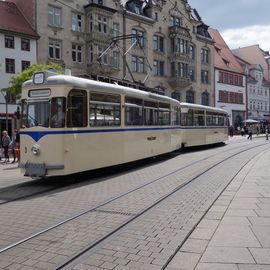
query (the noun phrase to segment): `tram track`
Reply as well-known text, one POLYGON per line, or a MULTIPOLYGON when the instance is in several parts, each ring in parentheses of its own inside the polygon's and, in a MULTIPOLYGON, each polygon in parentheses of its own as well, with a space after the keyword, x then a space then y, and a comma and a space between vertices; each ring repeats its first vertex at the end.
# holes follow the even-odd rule
MULTIPOLYGON (((77 179, 67 181, 66 179, 60 183, 55 184, 56 180, 58 182, 60 177, 50 177, 52 178, 34 180, 24 183, 17 184, 13 186, 5 187, 0 189, 0 207, 6 204, 22 200, 34 198, 38 196, 48 194, 53 191, 58 192, 64 190, 68 188, 72 188, 76 187, 82 183, 80 182, 78 183, 77 179), (38 188, 39 190, 35 192, 32 191, 35 189, 38 188), (46 180, 46 184, 44 184, 45 182, 46 180)), ((214 154, 187 165, 178 170, 184 169, 189 166, 192 166, 208 158, 212 157, 217 154, 214 154)), ((231 151, 231 149, 220 152, 223 153, 229 151, 231 151)), ((94 176, 94 180, 98 177, 94 176)), ((239 143, 241 142, 237 142, 237 144, 239 143)), ((165 176, 160 176, 163 177, 165 176)))
MULTIPOLYGON (((212 169, 231 158, 245 152, 265 145, 266 143, 247 148, 236 153, 232 154, 211 166, 184 183, 182 183, 166 194, 162 196, 153 203, 136 214, 126 215, 130 217, 123 222, 114 229, 94 241, 84 249, 68 260, 63 264, 56 269, 60 269, 67 266, 82 254, 88 251, 102 242, 126 226, 133 221, 137 219, 142 215, 154 207, 185 186, 194 181, 207 172, 212 169)), ((105 201, 98 205, 62 221, 34 234, 19 241, 0 250, 0 253, 4 253, 6 251, 16 247, 37 237, 63 225, 69 222, 84 216, 91 212, 104 211, 103 207, 124 197, 129 195, 134 192, 156 182, 179 172, 187 168, 217 155, 218 154, 214 154, 200 160, 194 162, 167 174, 159 177, 141 186, 118 195, 105 201)), ((236 149, 231 149, 227 151, 235 150, 236 149)))

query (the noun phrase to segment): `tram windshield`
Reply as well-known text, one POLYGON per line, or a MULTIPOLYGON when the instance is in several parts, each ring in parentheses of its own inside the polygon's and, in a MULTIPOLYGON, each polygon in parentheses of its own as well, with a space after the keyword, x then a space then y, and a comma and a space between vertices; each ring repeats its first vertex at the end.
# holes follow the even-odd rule
POLYGON ((27 110, 27 116, 26 127, 31 127, 38 126, 45 127, 49 127, 50 106, 50 103, 48 102, 35 102, 31 103, 28 103, 27 110))

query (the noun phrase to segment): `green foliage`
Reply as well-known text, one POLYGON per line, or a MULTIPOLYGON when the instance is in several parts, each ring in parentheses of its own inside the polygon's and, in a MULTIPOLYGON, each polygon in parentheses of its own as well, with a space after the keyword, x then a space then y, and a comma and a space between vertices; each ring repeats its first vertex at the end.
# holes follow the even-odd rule
POLYGON ((33 64, 27 69, 23 71, 18 75, 12 76, 10 82, 10 86, 9 91, 13 94, 17 96, 20 96, 21 92, 22 84, 26 81, 32 78, 33 73, 39 71, 51 69, 55 69, 58 73, 62 74, 64 71, 64 70, 61 66, 57 64, 52 63, 47 65, 33 64))

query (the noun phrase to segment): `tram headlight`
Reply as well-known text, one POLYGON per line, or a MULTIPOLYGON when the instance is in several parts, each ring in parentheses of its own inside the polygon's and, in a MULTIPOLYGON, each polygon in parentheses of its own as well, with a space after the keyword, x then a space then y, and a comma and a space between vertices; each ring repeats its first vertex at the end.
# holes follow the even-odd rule
POLYGON ((40 151, 40 149, 39 145, 35 144, 37 145, 33 145, 31 149, 32 153, 35 155, 39 155, 40 151))

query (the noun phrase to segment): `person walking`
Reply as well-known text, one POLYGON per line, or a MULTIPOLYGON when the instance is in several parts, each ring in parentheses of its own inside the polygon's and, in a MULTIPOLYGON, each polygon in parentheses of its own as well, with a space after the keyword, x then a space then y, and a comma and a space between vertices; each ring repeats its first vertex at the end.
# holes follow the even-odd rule
POLYGON ((265 131, 266 136, 266 140, 269 140, 269 137, 268 139, 269 135, 269 131, 268 126, 266 126, 265 131))
POLYGON ((16 143, 17 131, 16 128, 13 132, 13 134, 11 138, 11 143, 10 141, 9 147, 12 151, 13 156, 13 160, 12 163, 15 163, 16 161, 17 154, 16 153, 16 143))
POLYGON ((248 135, 247 139, 253 140, 252 139, 252 129, 250 126, 248 129, 248 135))
POLYGON ((9 136, 6 130, 5 129, 2 133, 2 146, 4 149, 4 153, 5 161, 4 161, 5 163, 9 162, 9 146, 11 141, 9 136))

